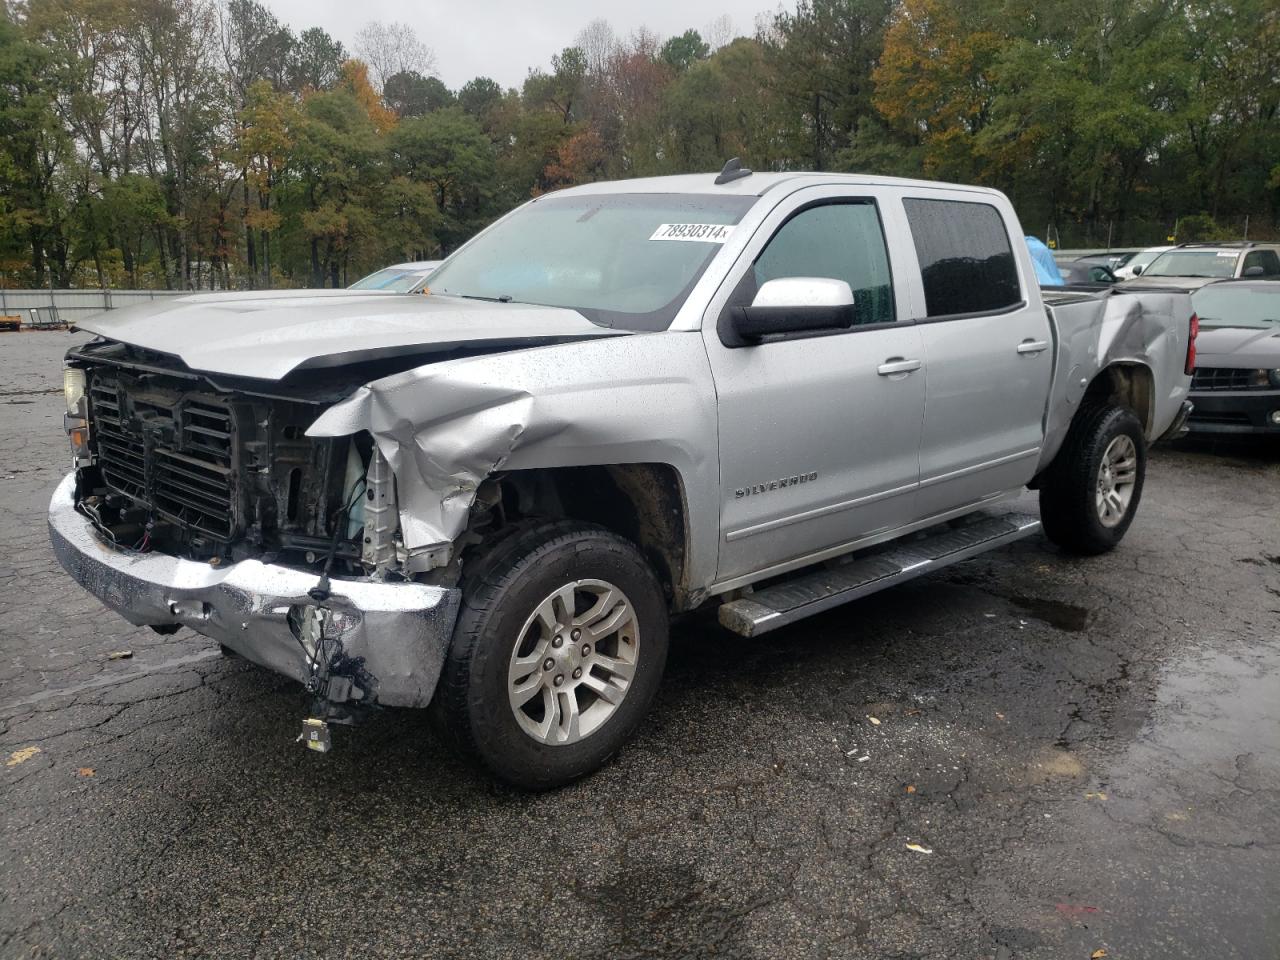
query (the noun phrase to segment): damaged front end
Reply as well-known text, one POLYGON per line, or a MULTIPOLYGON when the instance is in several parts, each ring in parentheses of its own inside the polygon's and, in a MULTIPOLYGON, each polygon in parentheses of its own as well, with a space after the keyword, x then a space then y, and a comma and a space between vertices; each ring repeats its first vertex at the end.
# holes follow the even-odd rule
POLYGON ((246 658, 299 681, 325 706, 424 706, 431 700, 451 634, 460 594, 443 576, 429 584, 406 573, 394 476, 368 433, 317 439, 306 432, 326 407, 350 394, 370 371, 307 377, 305 386, 220 379, 193 373, 172 357, 100 340, 70 353, 67 424, 76 468, 55 491, 49 514, 51 540, 60 562, 79 583, 131 622, 167 633, 186 625, 246 658))

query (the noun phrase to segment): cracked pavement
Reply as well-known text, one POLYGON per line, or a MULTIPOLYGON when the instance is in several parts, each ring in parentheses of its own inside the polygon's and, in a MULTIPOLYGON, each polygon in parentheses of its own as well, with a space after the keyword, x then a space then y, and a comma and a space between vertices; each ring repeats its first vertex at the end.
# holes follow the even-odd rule
POLYGON ((164 638, 112 616, 60 572, 46 542, 44 507, 69 458, 61 431, 60 364, 67 333, 0 333, 0 881, 0 957, 683 957, 1072 958, 1280 958, 1280 447, 1181 445, 1153 450, 1144 501, 1125 543, 1108 557, 1071 559, 1038 537, 751 642, 726 633, 701 616, 679 624, 658 706, 633 743, 600 774, 562 791, 530 797, 494 785, 452 759, 416 712, 385 711, 358 728, 335 730, 335 751, 322 758, 293 743, 305 708, 298 686, 217 652, 216 645, 186 631, 164 638))

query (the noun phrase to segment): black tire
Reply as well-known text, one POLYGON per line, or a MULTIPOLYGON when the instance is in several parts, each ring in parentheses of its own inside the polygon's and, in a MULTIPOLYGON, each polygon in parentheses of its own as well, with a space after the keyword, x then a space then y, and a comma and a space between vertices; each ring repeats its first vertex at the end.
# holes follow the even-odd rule
POLYGON ((1082 409, 1076 416, 1060 451, 1042 481, 1039 495, 1043 530, 1050 540, 1065 550, 1082 555, 1096 555, 1113 549, 1123 538, 1135 515, 1142 495, 1146 464, 1146 442, 1141 422, 1129 408, 1110 405, 1098 405, 1082 409), (1133 443, 1136 459, 1136 475, 1127 505, 1120 519, 1112 525, 1104 524, 1096 499, 1104 455, 1112 443, 1120 436, 1127 436, 1133 443))
MULTIPOLYGON (((463 583, 463 603, 434 700, 434 716, 455 749, 505 782, 527 790, 544 790, 564 785, 599 768, 627 741, 653 702, 664 670, 668 644, 668 613, 661 585, 635 545, 605 529, 567 520, 526 525, 465 564, 463 583), (587 580, 605 581, 621 590, 634 613, 635 637, 624 641, 622 631, 611 642, 634 644, 634 672, 623 696, 599 728, 571 743, 546 743, 522 728, 508 693, 508 673, 515 650, 528 648, 532 638, 522 630, 544 599, 567 584, 587 580)), ((559 693, 547 692, 560 709, 559 693)), ((594 694, 583 691, 582 699, 593 700, 594 694)), ((565 645, 578 648, 576 640, 565 645)))

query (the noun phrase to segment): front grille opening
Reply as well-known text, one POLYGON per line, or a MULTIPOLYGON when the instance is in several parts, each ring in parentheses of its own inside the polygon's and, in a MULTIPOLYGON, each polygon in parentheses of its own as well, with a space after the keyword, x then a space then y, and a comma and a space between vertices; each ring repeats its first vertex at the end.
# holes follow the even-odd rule
POLYGON ((127 396, 116 377, 95 370, 89 393, 91 425, 96 444, 101 477, 109 489, 154 510, 158 516, 225 543, 231 540, 235 525, 233 466, 234 427, 231 408, 213 401, 148 389, 144 395, 127 396))
POLYGON ((1197 367, 1194 372, 1191 389, 1197 391, 1267 389, 1267 383, 1257 384, 1251 383, 1252 371, 1244 368, 1225 368, 1197 367))
POLYGON ((1191 414, 1190 419, 1196 422, 1235 425, 1249 425, 1252 421, 1247 413, 1226 411, 1214 411, 1210 412, 1196 410, 1191 414))
MULTIPOLYGON (((316 413, 309 404, 239 393, 229 394, 155 371, 88 365, 87 397, 95 465, 84 469, 79 495, 101 516, 101 527, 129 546, 145 542, 143 549, 200 560, 268 557, 270 561, 311 565, 306 556, 325 554, 332 542, 333 526, 348 459, 346 445, 306 437, 306 428, 316 413)), ((343 542, 337 549, 338 566, 359 561, 359 545, 343 542)))
POLYGON ((192 402, 185 408, 183 425, 184 445, 189 449, 207 453, 217 458, 229 458, 231 453, 232 431, 230 411, 224 408, 218 408, 207 404, 192 402))
POLYGON ((170 518, 221 540, 229 539, 233 525, 229 465, 211 464, 199 458, 157 448, 155 452, 154 486, 156 509, 170 518))

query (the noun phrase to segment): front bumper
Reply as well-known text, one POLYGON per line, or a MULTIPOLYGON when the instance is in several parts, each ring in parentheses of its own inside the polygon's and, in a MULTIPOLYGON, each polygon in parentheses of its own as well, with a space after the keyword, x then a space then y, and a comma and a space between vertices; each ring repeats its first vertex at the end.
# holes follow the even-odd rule
MULTIPOLYGON (((306 684, 313 674, 309 658, 289 622, 290 608, 316 604, 307 594, 319 578, 314 574, 251 559, 219 567, 160 554, 124 551, 107 543, 74 505, 75 476, 71 473, 56 488, 49 507, 50 540, 59 562, 76 581, 132 624, 162 627, 179 624, 220 642, 247 659, 306 684)), ((332 685, 330 699, 413 707, 429 704, 443 664, 460 601, 460 590, 409 582, 384 583, 332 579, 330 596, 322 605, 333 612, 344 664, 355 664, 354 681, 332 685)))
POLYGON ((1280 391, 1272 390, 1194 392, 1190 395, 1195 407, 1188 424, 1192 433, 1241 434, 1261 434, 1280 435, 1280 426, 1270 420, 1273 411, 1280 411, 1280 391))

